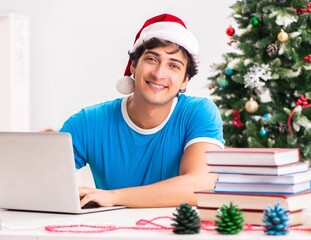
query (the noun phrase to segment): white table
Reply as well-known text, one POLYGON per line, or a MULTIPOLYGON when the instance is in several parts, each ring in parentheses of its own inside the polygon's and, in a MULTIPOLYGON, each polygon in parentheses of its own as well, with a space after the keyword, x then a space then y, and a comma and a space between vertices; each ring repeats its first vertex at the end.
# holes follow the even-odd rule
MULTIPOLYGON (((96 239, 100 240, 107 239, 114 239, 135 240, 140 239, 149 240, 188 239, 217 240, 221 239, 234 240, 254 240, 259 239, 266 240, 270 239, 277 240, 311 240, 311 232, 292 231, 288 234, 284 236, 270 236, 266 235, 261 231, 250 231, 228 236, 219 234, 215 231, 211 231, 201 230, 199 234, 189 235, 178 235, 168 230, 162 231, 156 231, 120 229, 108 232, 98 233, 53 233, 45 231, 43 226, 52 225, 90 224, 93 225, 105 225, 112 224, 118 227, 129 227, 136 226, 137 221, 143 219, 150 220, 156 217, 168 216, 171 217, 176 208, 149 208, 147 209, 123 209, 97 213, 78 215, 62 214, 42 213, 28 212, 0 210, 0 218, 3 224, 6 228, 0 230, 0 240, 18 240, 22 239, 29 240, 35 240, 74 239, 96 239)), ((172 222, 168 219, 158 219, 156 223, 169 227, 172 222)))

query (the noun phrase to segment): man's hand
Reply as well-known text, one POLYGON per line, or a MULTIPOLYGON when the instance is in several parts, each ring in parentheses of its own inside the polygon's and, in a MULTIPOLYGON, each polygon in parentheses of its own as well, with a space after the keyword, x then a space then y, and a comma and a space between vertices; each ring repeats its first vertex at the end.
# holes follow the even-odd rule
POLYGON ((111 191, 104 190, 88 187, 79 187, 80 202, 81 206, 82 207, 89 204, 102 206, 109 207, 114 205, 113 202, 113 192, 111 191))

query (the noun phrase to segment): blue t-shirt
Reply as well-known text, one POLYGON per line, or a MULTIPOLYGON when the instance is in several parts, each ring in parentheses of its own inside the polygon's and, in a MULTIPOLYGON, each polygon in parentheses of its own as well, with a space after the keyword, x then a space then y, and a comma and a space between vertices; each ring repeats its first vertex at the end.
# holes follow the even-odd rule
POLYGON ((150 184, 174 177, 179 175, 179 168, 181 159, 185 148, 194 143, 199 142, 208 142, 216 144, 223 147, 224 142, 222 128, 222 122, 219 111, 215 104, 206 98, 190 97, 182 94, 175 98, 170 114, 162 124, 152 129, 142 129, 136 126, 129 118, 126 107, 127 98, 121 98, 85 108, 76 114, 70 117, 64 124, 60 131, 71 133, 73 143, 76 168, 80 168, 88 164, 91 169, 96 187, 107 190, 146 185, 150 184))

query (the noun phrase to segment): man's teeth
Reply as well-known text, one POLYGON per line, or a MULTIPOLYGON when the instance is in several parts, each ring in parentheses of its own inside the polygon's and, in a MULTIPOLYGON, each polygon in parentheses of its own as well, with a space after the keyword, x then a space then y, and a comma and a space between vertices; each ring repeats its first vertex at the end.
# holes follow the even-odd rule
POLYGON ((149 83, 151 86, 159 89, 161 88, 161 89, 166 87, 159 85, 158 85, 151 83, 149 83))

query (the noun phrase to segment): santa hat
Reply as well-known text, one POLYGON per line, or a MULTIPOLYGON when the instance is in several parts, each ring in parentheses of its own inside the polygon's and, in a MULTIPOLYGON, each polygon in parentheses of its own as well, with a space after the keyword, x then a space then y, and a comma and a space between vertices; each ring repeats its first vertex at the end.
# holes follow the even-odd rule
MULTIPOLYGON (((147 20, 136 36, 134 44, 130 52, 133 52, 146 41, 152 38, 157 38, 175 43, 187 50, 192 56, 195 60, 198 58, 199 46, 197 40, 194 36, 186 27, 183 21, 177 17, 169 14, 162 14, 147 20)), ((123 78, 119 79, 116 85, 118 91, 123 94, 127 95, 132 93, 134 88, 134 81, 131 77, 130 67, 133 61, 129 60, 123 78)))

